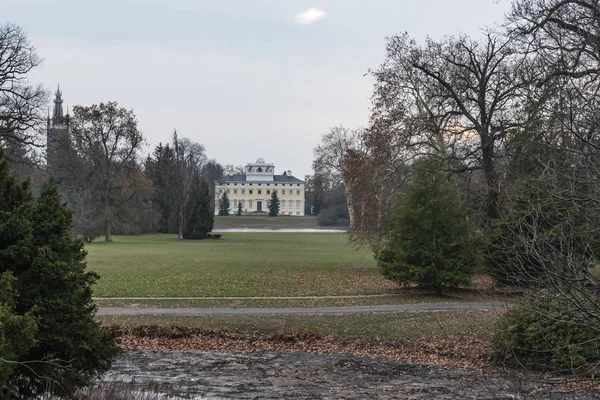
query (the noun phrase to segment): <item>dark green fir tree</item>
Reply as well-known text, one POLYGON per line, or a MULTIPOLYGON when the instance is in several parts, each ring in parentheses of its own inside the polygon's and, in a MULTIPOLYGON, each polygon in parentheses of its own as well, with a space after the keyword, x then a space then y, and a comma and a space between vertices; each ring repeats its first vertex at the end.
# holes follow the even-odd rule
POLYGON ((415 284, 421 287, 434 289, 440 295, 444 289, 470 284, 476 259, 465 211, 461 203, 457 186, 442 167, 441 163, 433 159, 424 159, 417 162, 412 180, 407 185, 404 195, 394 206, 391 223, 386 243, 376 254, 377 261, 384 276, 400 285, 415 284))
POLYGON ((220 200, 219 201, 219 210, 218 215, 221 216, 228 216, 230 213, 230 201, 226 191, 224 191, 222 196, 220 200))
POLYGON ((212 208, 210 205, 210 195, 208 183, 204 179, 200 179, 197 174, 193 177, 192 190, 190 198, 191 205, 188 219, 186 232, 184 232, 184 239, 205 239, 208 233, 212 231, 214 224, 214 213, 212 208))
POLYGON ((278 197, 277 190, 273 190, 271 196, 269 207, 269 216, 274 217, 278 216, 280 211, 280 201, 278 197))

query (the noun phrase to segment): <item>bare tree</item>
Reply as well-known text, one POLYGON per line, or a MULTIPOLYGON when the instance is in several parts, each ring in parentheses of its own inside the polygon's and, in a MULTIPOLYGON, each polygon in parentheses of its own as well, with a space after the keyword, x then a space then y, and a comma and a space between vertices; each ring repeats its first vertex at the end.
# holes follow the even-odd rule
POLYGON ((471 39, 467 36, 448 37, 438 42, 429 39, 423 47, 405 35, 388 38, 386 62, 374 74, 376 78, 372 134, 390 135, 397 154, 407 157, 414 157, 424 153, 440 155, 448 159, 461 162, 453 167, 460 169, 482 169, 487 187, 486 206, 487 217, 494 220, 499 214, 500 181, 496 164, 499 148, 507 133, 521 126, 529 114, 521 105, 520 95, 530 84, 531 65, 526 57, 517 52, 507 39, 488 32, 481 41, 471 39))
POLYGON ((224 173, 224 167, 215 160, 210 160, 202 167, 202 178, 206 180, 209 186, 210 200, 210 204, 214 209, 215 201, 215 182, 219 180, 223 177, 224 173))
MULTIPOLYGON (((37 55, 26 34, 20 27, 10 24, 0 25, 0 146, 12 148, 16 147, 25 148, 34 145, 39 145, 37 134, 44 120, 42 113, 47 101, 47 94, 41 85, 33 86, 27 80, 27 75, 35 68, 41 64, 41 60, 37 55)), ((12 155, 10 151, 6 156, 10 159, 12 155)))
POLYGON ((98 190, 97 194, 103 214, 103 218, 105 241, 112 242, 112 230, 118 208, 131 199, 131 196, 121 196, 129 182, 126 178, 127 172, 132 168, 137 167, 137 154, 144 142, 143 134, 138 130, 136 117, 133 112, 119 107, 114 101, 88 107, 78 106, 74 107, 70 128, 74 147, 81 157, 89 162, 89 175, 87 179, 98 190))
POLYGON ((238 165, 228 164, 224 166, 224 172, 228 174, 230 173, 239 174, 244 174, 244 169, 243 165, 238 165))
POLYGON ((313 169, 315 177, 317 177, 321 187, 326 191, 333 192, 340 189, 345 191, 348 210, 351 224, 354 218, 354 208, 357 204, 353 198, 352 187, 346 180, 346 173, 345 159, 349 150, 353 149, 360 148, 361 134, 360 130, 350 130, 342 126, 331 127, 330 132, 323 135, 321 141, 314 151, 313 169))
POLYGON ((179 139, 176 130, 173 134, 173 145, 176 167, 174 194, 172 199, 171 208, 178 214, 178 238, 183 240, 186 207, 191 193, 193 180, 194 175, 201 172, 202 167, 206 161, 205 147, 186 138, 179 139))

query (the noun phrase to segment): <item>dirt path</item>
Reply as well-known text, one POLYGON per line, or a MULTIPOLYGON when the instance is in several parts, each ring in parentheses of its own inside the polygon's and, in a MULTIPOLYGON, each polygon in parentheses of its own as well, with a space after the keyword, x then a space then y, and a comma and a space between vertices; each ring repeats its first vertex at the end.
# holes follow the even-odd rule
POLYGON ((541 385, 527 378, 495 374, 461 371, 370 358, 345 355, 318 355, 299 352, 280 352, 272 351, 247 354, 236 354, 213 352, 180 353, 173 352, 126 351, 105 377, 103 382, 133 382, 139 391, 153 387, 157 391, 184 399, 369 399, 441 400, 462 399, 497 400, 520 399, 551 400, 592 399, 591 394, 562 387, 541 385))
POLYGON ((311 308, 137 308, 115 307, 99 307, 97 315, 101 316, 112 315, 144 315, 157 316, 161 315, 186 316, 255 315, 324 315, 364 313, 399 312, 444 311, 477 310, 497 310, 506 309, 506 304, 500 303, 431 303, 364 306, 331 307, 311 308))

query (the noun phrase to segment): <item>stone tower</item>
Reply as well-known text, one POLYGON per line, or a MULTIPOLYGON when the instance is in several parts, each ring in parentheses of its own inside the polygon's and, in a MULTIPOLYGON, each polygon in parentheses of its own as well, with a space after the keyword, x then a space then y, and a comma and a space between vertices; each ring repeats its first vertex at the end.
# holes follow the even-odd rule
POLYGON ((58 86, 55 96, 52 118, 48 114, 47 123, 47 160, 50 165, 50 159, 54 157, 61 147, 67 145, 69 140, 69 116, 63 114, 63 105, 62 94, 58 86))

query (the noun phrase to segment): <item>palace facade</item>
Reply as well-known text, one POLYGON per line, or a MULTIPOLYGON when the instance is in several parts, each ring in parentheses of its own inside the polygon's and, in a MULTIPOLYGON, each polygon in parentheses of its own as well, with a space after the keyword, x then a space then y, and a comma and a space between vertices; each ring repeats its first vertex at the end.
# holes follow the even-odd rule
POLYGON ((280 201, 280 215, 304 216, 305 182, 293 176, 289 170, 280 175, 276 175, 274 165, 266 162, 260 157, 255 163, 246 164, 242 175, 231 172, 220 180, 215 182, 215 216, 219 210, 218 203, 224 192, 228 194, 230 201, 230 214, 236 214, 240 202, 244 215, 268 215, 272 191, 276 190, 280 201))

